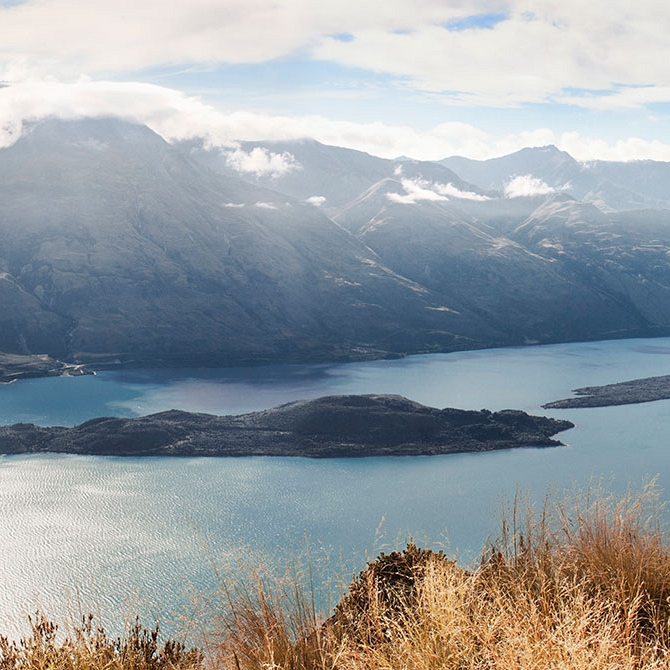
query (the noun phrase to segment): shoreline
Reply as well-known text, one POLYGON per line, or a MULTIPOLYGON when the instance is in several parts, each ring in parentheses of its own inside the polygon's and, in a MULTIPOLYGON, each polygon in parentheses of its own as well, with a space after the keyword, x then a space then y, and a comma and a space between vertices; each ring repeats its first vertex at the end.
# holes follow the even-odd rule
POLYGON ((44 354, 27 355, 0 353, 0 384, 9 384, 22 379, 62 376, 73 376, 94 375, 95 371, 84 364, 68 363, 55 359, 48 355, 44 354))

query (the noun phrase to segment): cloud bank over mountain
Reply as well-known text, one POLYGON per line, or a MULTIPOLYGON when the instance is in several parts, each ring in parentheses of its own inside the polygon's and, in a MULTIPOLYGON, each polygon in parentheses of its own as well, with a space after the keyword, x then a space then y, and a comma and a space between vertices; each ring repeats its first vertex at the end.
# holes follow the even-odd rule
POLYGON ((0 144, 7 146, 20 133, 22 121, 50 116, 62 118, 115 115, 148 125, 167 139, 205 136, 218 146, 234 146, 234 140, 315 138, 324 143, 353 148, 384 157, 408 156, 428 161, 455 154, 480 159, 508 154, 526 146, 556 145, 580 160, 670 159, 670 126, 667 122, 670 88, 668 72, 670 11, 656 0, 579 2, 539 3, 528 0, 373 0, 369 2, 288 0, 277 4, 268 0, 167 0, 158 11, 153 3, 90 3, 83 0, 28 0, 0 4, 0 144))

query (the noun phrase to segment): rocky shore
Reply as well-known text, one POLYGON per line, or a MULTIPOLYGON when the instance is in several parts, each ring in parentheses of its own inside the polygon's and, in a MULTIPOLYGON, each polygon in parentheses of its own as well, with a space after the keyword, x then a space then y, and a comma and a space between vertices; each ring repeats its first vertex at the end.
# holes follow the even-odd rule
POLYGON ((573 427, 572 422, 529 415, 516 409, 497 412, 431 408, 396 395, 345 395, 294 402, 264 411, 235 416, 217 416, 173 410, 138 418, 97 418, 74 427, 39 427, 32 424, 17 424, 0 427, 0 453, 8 454, 48 452, 116 456, 296 456, 320 458, 341 457, 431 455, 461 452, 474 452, 519 447, 558 446, 560 442, 551 438, 557 433, 573 427))
POLYGON ((670 399, 670 375, 665 375, 634 380, 607 385, 578 388, 573 391, 576 397, 559 400, 542 405, 546 409, 557 409, 612 406, 617 405, 642 403, 665 399, 670 399))
POLYGON ((0 353, 0 383, 9 383, 21 379, 54 376, 76 376, 95 373, 85 365, 66 363, 46 355, 27 355, 0 353))

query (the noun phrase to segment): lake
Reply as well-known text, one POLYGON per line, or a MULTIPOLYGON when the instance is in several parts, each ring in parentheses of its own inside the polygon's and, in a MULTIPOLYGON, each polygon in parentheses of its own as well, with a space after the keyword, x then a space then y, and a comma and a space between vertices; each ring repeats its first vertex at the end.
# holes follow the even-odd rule
POLYGON ((314 557, 331 556, 326 572, 348 576, 381 550, 400 548, 411 536, 421 545, 443 548, 465 562, 472 561, 497 529, 501 505, 519 490, 540 502, 549 488, 559 494, 603 479, 609 489, 622 490, 657 476, 660 490, 669 490, 670 401, 597 409, 541 410, 542 403, 570 396, 571 389, 670 373, 670 338, 565 344, 416 356, 398 360, 329 365, 286 365, 255 368, 117 371, 84 377, 25 380, 0 387, 0 423, 26 421, 44 425, 70 425, 101 415, 134 416, 173 408, 233 415, 290 401, 340 393, 397 393, 431 406, 497 410, 511 407, 572 420, 578 427, 559 436, 568 446, 434 457, 314 460, 282 458, 199 459, 131 459, 49 455, 0 457, 0 633, 24 628, 25 615, 39 607, 57 618, 91 610, 114 628, 138 611, 150 625, 158 618, 168 630, 179 632, 181 617, 189 615, 193 598, 209 592, 215 582, 215 564, 227 575, 236 573, 238 559, 272 563, 309 550, 314 557))

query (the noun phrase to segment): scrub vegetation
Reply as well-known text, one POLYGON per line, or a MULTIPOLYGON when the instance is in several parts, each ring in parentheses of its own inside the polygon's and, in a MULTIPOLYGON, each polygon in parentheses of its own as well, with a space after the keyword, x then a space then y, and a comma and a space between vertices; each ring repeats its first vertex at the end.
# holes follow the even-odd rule
POLYGON ((41 618, 34 620, 32 636, 14 644, 4 639, 0 645, 0 668, 209 668, 231 670, 304 670, 573 669, 667 668, 670 662, 670 560, 656 489, 650 485, 640 495, 621 497, 590 493, 567 502, 547 502, 539 512, 516 501, 502 522, 499 538, 487 546, 476 565, 463 567, 442 553, 408 544, 403 550, 380 555, 355 577, 328 618, 320 615, 314 603, 314 589, 300 587, 301 579, 270 579, 258 572, 250 579, 230 584, 222 580, 223 594, 210 615, 215 633, 203 640, 202 650, 191 650, 173 641, 158 645, 156 631, 148 631, 136 625, 124 639, 111 640, 88 620, 69 639, 59 641, 54 625, 41 618))

